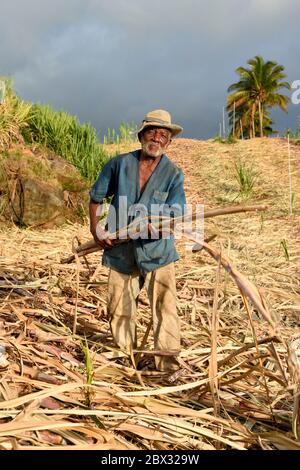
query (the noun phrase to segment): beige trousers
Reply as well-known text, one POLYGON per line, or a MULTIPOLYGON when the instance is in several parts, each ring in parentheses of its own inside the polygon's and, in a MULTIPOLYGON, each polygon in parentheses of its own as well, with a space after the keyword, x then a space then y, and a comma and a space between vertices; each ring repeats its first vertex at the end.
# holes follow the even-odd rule
MULTIPOLYGON (((155 350, 173 351, 180 351, 180 324, 176 306, 176 288, 174 262, 145 275, 144 280, 151 307, 153 323, 154 346, 155 350)), ((138 272, 130 275, 121 273, 110 269, 108 281, 108 314, 113 338, 120 349, 128 353, 137 347, 136 322, 137 299, 141 288, 141 276, 138 272)), ((157 370, 173 370, 177 368, 177 364, 173 356, 155 356, 155 362, 157 370)))

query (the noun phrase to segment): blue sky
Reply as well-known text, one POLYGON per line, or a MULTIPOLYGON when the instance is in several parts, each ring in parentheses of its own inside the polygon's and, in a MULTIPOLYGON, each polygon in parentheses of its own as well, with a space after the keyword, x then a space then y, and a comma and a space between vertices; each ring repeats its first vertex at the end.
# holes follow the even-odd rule
MULTIPOLYGON (((63 0, 0 0, 0 74, 14 77, 16 91, 25 99, 37 102, 49 103, 57 109, 63 109, 77 115, 82 122, 90 121, 102 135, 108 127, 118 128, 122 121, 139 123, 147 111, 161 107, 170 111, 174 122, 184 126, 184 137, 207 138, 217 135, 229 85, 237 80, 235 69, 241 65, 245 66, 248 59, 260 54, 267 60, 274 60, 284 65, 289 81, 300 80, 298 0, 250 0, 243 2, 236 0, 163 0, 63 0)), ((274 113, 276 123, 275 128, 282 131, 288 127, 295 129, 300 110, 300 105, 291 104, 287 115, 280 111, 274 113)))

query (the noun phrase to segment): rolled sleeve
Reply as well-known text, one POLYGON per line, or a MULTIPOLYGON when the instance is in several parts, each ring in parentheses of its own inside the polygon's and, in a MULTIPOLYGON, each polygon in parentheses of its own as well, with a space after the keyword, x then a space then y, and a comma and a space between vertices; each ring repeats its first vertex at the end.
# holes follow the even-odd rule
POLYGON ((97 179, 90 190, 89 194, 91 199, 96 202, 102 202, 106 198, 115 194, 115 159, 113 158, 107 163, 105 165, 102 170, 97 179))

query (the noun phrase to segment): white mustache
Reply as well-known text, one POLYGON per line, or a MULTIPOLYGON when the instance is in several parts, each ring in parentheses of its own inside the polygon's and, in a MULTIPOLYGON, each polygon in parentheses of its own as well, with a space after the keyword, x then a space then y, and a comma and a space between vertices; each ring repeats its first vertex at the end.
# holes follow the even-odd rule
POLYGON ((144 147, 146 151, 147 150, 150 150, 150 146, 154 146, 156 148, 155 152, 157 152, 161 150, 162 150, 162 148, 161 144, 153 142, 150 142, 146 143, 144 147))

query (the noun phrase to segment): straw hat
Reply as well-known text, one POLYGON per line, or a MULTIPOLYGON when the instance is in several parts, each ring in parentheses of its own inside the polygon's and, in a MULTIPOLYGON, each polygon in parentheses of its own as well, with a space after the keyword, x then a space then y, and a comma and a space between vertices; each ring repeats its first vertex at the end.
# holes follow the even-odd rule
POLYGON ((168 129, 171 133, 173 137, 180 133, 183 129, 181 126, 171 123, 171 117, 170 113, 161 109, 157 109, 159 110, 155 110, 148 112, 142 122, 142 124, 138 132, 138 137, 140 141, 140 133, 148 127, 160 127, 168 129))

